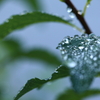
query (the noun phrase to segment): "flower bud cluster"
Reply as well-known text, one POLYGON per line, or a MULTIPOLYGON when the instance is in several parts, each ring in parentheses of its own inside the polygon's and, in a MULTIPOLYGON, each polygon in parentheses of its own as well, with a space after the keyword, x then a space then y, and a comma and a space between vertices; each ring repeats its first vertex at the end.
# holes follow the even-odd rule
POLYGON ((75 90, 79 92, 84 91, 88 88, 92 81, 95 75, 99 72, 100 72, 100 37, 97 36, 93 34, 88 35, 86 34, 82 34, 81 36, 77 35, 73 35, 75 36, 73 37, 68 36, 66 37, 58 44, 57 49, 59 49, 61 53, 63 61, 63 64, 70 69, 70 72, 72 84, 75 90))

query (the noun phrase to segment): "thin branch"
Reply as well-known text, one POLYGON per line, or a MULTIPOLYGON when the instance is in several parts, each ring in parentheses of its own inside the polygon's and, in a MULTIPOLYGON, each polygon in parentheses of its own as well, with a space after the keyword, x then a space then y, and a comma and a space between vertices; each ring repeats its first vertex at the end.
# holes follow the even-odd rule
POLYGON ((76 15, 77 19, 78 19, 85 30, 86 35, 87 34, 91 34, 92 32, 86 22, 83 16, 79 13, 78 12, 78 11, 71 1, 69 0, 63 0, 63 2, 65 2, 68 6, 69 7, 71 8, 73 13, 76 15))

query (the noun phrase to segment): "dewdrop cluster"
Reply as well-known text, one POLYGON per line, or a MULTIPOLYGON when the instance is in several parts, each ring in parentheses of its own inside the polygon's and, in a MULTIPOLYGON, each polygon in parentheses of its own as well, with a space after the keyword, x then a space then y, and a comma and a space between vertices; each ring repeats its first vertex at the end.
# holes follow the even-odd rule
POLYGON ((58 44, 57 49, 59 49, 62 55, 63 61, 64 61, 64 65, 65 65, 71 68, 75 67, 80 64, 83 64, 85 60, 85 63, 91 65, 92 63, 92 66, 96 67, 100 67, 98 66, 100 63, 99 59, 100 61, 100 38, 93 34, 88 35, 86 34, 82 34, 81 36, 77 35, 76 35, 73 37, 68 36, 66 37, 58 44))
POLYGON ((71 78, 73 86, 75 90, 81 92, 81 91, 85 91, 88 88, 92 81, 94 76, 99 72, 100 72, 100 37, 97 36, 93 34, 88 35, 86 34, 82 34, 81 36, 77 35, 73 35, 75 36, 73 37, 68 36, 66 37, 58 44, 57 49, 59 49, 61 53, 63 61, 63 65, 66 65, 64 66, 69 67, 70 71, 71 78))

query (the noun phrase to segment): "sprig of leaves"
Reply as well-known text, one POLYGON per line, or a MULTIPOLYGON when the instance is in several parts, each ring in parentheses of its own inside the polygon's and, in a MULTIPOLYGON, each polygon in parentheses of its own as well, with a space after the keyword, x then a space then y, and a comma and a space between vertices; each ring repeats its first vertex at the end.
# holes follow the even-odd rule
POLYGON ((86 16, 85 15, 87 8, 90 4, 92 0, 87 0, 86 5, 85 3, 84 9, 82 15, 82 16, 86 16))
POLYGON ((45 83, 49 82, 62 78, 69 76, 69 69, 67 67, 61 66, 52 74, 51 78, 45 79, 47 80, 43 79, 45 80, 42 79, 42 80, 38 78, 35 78, 31 79, 28 81, 27 82, 23 88, 17 95, 14 100, 17 100, 22 96, 28 92, 36 88, 38 88, 42 87, 45 83))

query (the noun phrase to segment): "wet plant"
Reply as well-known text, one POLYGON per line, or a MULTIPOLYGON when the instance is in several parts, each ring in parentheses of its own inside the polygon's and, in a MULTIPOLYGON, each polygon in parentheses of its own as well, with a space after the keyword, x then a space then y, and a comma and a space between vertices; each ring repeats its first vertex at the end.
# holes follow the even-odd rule
MULTIPOLYGON (((1 65, 5 64, 6 62, 9 63, 21 57, 31 58, 38 59, 45 62, 49 64, 57 65, 58 66, 52 75, 47 79, 45 79, 33 78, 27 81, 27 82, 19 93, 15 96, 14 100, 17 100, 30 91, 36 88, 41 89, 42 86, 47 83, 50 82, 66 77, 70 77, 72 88, 67 90, 59 96, 58 95, 57 100, 81 100, 89 96, 100 94, 100 89, 89 89, 89 88, 93 81, 95 77, 100 76, 100 37, 93 34, 84 17, 87 9, 89 6, 92 0, 86 0, 86 3, 83 10, 77 10, 71 0, 59 0, 61 1, 67 5, 67 13, 69 14, 71 20, 69 20, 63 18, 58 16, 43 12, 39 11, 29 12, 18 15, 14 15, 10 18, 6 20, 3 24, 0 25, 0 40, 1 38, 0 47, 1 45, 0 52, 1 57, 0 59, 1 65), (79 35, 74 35, 73 37, 69 36, 64 37, 61 42, 60 42, 56 48, 60 51, 62 59, 62 62, 54 55, 51 53, 44 50, 34 49, 28 52, 26 52, 22 50, 19 43, 15 41, 11 40, 3 40, 7 35, 14 31, 18 29, 21 29, 29 25, 37 23, 41 23, 42 22, 57 22, 65 24, 71 26, 83 34, 79 35), (82 27, 83 28, 80 28, 71 21, 72 20, 74 20, 75 16, 80 23, 81 23, 82 27), (16 48, 12 48, 14 44, 16 48), (8 51, 5 53, 4 49, 8 51)), ((38 9, 38 6, 35 6, 36 10, 38 9)))

